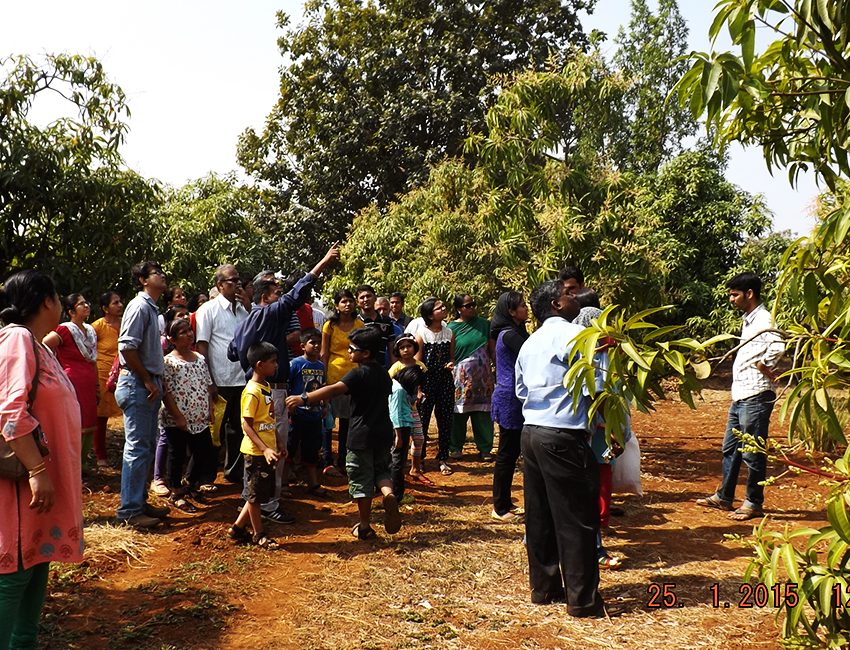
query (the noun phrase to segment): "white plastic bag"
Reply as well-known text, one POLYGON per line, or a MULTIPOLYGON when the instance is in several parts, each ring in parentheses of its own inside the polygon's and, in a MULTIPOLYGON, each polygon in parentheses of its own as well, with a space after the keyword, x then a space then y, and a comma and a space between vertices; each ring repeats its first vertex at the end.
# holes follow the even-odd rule
POLYGON ((613 470, 612 489, 613 493, 643 495, 641 484, 640 457, 640 447, 636 435, 632 435, 625 443, 624 453, 617 458, 613 470))

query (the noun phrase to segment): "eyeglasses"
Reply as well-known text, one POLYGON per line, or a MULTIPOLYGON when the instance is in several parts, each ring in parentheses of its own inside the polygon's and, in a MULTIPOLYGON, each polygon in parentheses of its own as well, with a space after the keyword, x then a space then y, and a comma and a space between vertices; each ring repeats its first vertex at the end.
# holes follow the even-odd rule
POLYGON ((234 283, 240 282, 241 278, 237 276, 238 277, 226 278, 221 281, 225 283, 227 282, 234 283))
POLYGON ((91 307, 91 303, 87 301, 83 301, 75 304, 75 307, 84 307, 86 306, 91 307))
POLYGON ((154 269, 149 272, 149 276, 152 275, 158 275, 164 277, 165 277, 165 273, 161 270, 157 269, 154 269))
POLYGON ((362 352, 365 351, 361 348, 357 347, 353 345, 349 345, 348 349, 350 353, 351 352, 362 352))
POLYGON ((472 302, 466 303, 461 306, 464 308, 475 308, 476 306, 476 304, 473 300, 472 302))

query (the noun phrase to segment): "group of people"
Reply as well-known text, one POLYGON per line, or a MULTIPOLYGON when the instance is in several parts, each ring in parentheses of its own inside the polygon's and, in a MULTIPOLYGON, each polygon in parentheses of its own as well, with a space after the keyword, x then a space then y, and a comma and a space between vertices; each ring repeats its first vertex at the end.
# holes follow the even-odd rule
MULTIPOLYGON (((622 448, 606 439, 603 420, 588 420, 589 392, 563 386, 573 359, 573 340, 601 311, 598 294, 585 286, 581 270, 569 267, 525 296, 513 290, 500 295, 490 321, 479 316, 474 297, 461 293, 453 300, 454 318, 447 323, 447 305, 435 297, 422 301, 416 319, 405 314, 402 293, 379 299, 369 285, 335 292, 330 316, 308 304, 315 280, 339 253, 335 244, 312 270, 281 282, 270 269, 246 282, 231 264, 216 269, 212 297, 191 313, 179 288, 169 287, 160 264, 148 261, 133 267, 132 282, 137 294, 124 309, 120 296, 110 291, 100 299, 101 318, 88 326, 92 306, 78 293, 61 301, 50 278, 33 270, 11 275, 0 292, 0 400, 2 438, 26 470, 19 482, 0 478, 0 507, 19 516, 3 518, 0 531, 0 648, 35 636, 50 560, 79 562, 83 551, 80 479, 93 444, 98 466, 106 463, 104 438, 107 418, 123 412, 124 438, 118 520, 142 529, 157 526, 170 508, 148 503, 149 473, 155 464, 153 489, 163 488, 171 506, 190 512, 215 486, 221 445, 224 481, 242 486, 243 506, 227 533, 230 539, 272 549, 280 545, 264 531, 263 520, 286 524, 295 519, 284 507, 294 457, 306 469, 308 493, 323 498, 322 476, 346 476, 359 513, 351 534, 364 541, 377 536, 370 519, 373 497, 381 494, 386 533, 399 532, 406 479, 433 485, 424 468, 430 419, 436 417, 436 462, 442 476, 453 472, 450 462, 462 457, 469 421, 481 462, 493 461, 494 424, 500 425, 493 479, 493 519, 524 524, 533 603, 567 602, 568 613, 579 617, 603 615, 606 609, 598 590, 600 568, 615 568, 619 561, 605 553, 600 534, 611 513, 611 468, 622 448), (520 453, 524 460, 524 508, 511 500, 512 481, 520 453), (42 456, 36 433, 45 430, 50 454, 42 456), (529 305, 539 326, 528 334, 529 305), (164 316, 157 305, 162 295, 168 297, 164 316), (332 446, 332 431, 337 430, 336 458, 332 446)), ((736 360, 730 425, 766 438, 780 346, 769 333, 770 316, 759 303, 761 283, 754 274, 742 274, 728 283, 732 304, 744 312, 744 335, 752 334, 736 360)), ((726 433, 721 490, 697 503, 745 519, 762 513, 764 462, 739 450, 726 433), (732 507, 741 459, 748 465, 747 500, 736 511, 732 507)), ((597 382, 605 371, 606 343, 598 350, 597 382)))

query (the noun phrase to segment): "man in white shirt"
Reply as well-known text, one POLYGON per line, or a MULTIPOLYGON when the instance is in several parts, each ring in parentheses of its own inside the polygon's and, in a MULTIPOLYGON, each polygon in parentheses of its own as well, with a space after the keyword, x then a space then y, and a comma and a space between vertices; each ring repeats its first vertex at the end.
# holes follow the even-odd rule
POLYGON ((739 451, 743 444, 732 431, 736 430, 752 435, 763 442, 767 439, 770 416, 776 399, 774 380, 778 375, 774 368, 784 352, 784 346, 779 335, 773 330, 772 316, 760 302, 761 280, 755 273, 744 272, 729 280, 726 285, 732 305, 743 312, 741 342, 743 346, 737 351, 733 368, 732 399, 722 451, 723 482, 716 493, 708 497, 697 499, 697 504, 706 507, 730 511, 729 518, 740 521, 763 516, 764 486, 759 484, 766 480, 767 459, 765 454, 739 451), (739 508, 734 509, 734 496, 742 461, 747 465, 746 499, 739 508))
POLYGON ((228 360, 227 350, 238 325, 249 315, 241 302, 242 281, 236 269, 231 265, 222 265, 217 270, 213 279, 220 295, 203 304, 196 313, 196 333, 197 349, 207 360, 213 380, 220 394, 227 403, 221 426, 222 444, 225 448, 224 477, 230 483, 243 483, 243 467, 240 446, 243 437, 240 412, 240 400, 246 381, 244 372, 239 363, 228 360))

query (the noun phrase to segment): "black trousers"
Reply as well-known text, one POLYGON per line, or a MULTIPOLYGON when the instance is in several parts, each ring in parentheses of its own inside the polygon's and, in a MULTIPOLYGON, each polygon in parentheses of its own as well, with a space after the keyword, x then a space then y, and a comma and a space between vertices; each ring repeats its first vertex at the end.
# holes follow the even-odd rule
POLYGON ((569 614, 575 616, 589 616, 599 612, 604 604, 598 593, 599 577, 596 538, 600 523, 599 499, 600 483, 598 464, 586 440, 584 431, 526 425, 522 431, 521 447, 524 459, 526 529, 532 602, 542 603, 566 599, 569 614))
POLYGON ((243 437, 241 422, 240 407, 241 397, 244 387, 236 386, 234 387, 219 387, 218 392, 227 403, 222 420, 221 433, 221 442, 225 452, 223 475, 227 482, 241 484, 243 481, 243 459, 240 448, 243 437))
POLYGON ((405 492, 405 469, 408 451, 412 433, 412 427, 403 427, 399 429, 401 440, 401 447, 397 448, 393 446, 391 454, 391 478, 393 486, 393 493, 397 500, 401 500, 405 492))
POLYGON ((213 447, 210 435, 209 429, 197 434, 193 434, 188 431, 176 428, 166 427, 165 432, 168 443, 167 472, 171 487, 174 491, 181 489, 181 479, 183 475, 183 465, 188 447, 193 462, 189 464, 186 477, 189 484, 196 487, 209 473, 208 467, 213 463, 213 447))
POLYGON ((493 495, 494 511, 500 516, 508 513, 511 509, 511 486, 516 467, 516 463, 519 457, 521 449, 521 429, 508 429, 500 425, 499 432, 499 444, 494 466, 493 487, 493 495))

